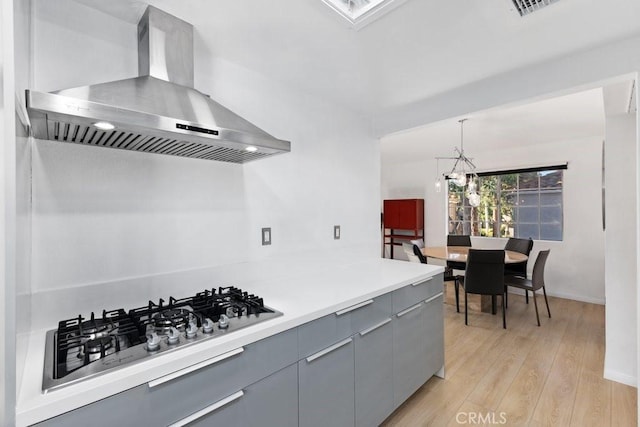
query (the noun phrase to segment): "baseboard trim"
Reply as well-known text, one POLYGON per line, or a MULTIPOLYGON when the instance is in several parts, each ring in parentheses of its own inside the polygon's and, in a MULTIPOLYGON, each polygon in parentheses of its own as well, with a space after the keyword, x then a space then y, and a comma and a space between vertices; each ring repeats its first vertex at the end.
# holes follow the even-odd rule
POLYGON ((604 378, 613 381, 634 387, 637 387, 637 377, 632 376, 622 373, 613 370, 605 369, 604 374, 604 378))
MULTIPOLYGON (((566 293, 560 293, 547 291, 548 296, 566 299, 595 304, 601 305, 605 305, 605 300, 600 298, 594 298, 581 295, 570 294, 566 293)), ((509 287, 509 293, 512 294, 524 295, 524 291, 520 289, 509 287)), ((538 295, 542 295, 542 292, 538 291, 538 295)))
POLYGON ((434 375, 440 378, 445 379, 445 366, 443 365, 434 375))

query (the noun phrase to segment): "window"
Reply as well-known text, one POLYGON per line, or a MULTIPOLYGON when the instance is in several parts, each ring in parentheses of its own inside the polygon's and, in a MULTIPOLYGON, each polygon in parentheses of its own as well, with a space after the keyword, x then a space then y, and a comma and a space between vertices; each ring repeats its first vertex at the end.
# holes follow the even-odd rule
POLYGON ((474 236, 530 238, 537 240, 550 240, 561 241, 563 237, 563 200, 562 193, 563 169, 566 169, 566 165, 552 167, 477 174, 481 198, 480 205, 476 208, 471 207, 462 187, 458 187, 452 180, 448 181, 448 202, 449 234, 466 234, 474 236))

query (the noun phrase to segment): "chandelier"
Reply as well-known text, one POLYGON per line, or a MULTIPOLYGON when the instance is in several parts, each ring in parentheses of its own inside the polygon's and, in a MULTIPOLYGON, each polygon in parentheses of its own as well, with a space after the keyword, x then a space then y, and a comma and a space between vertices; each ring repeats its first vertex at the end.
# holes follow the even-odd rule
POLYGON ((452 181, 456 185, 460 187, 467 187, 466 195, 469 202, 470 206, 475 207, 479 206, 480 202, 480 196, 478 193, 476 168, 472 160, 465 155, 463 142, 464 138, 463 131, 464 123, 467 119, 460 119, 460 148, 454 147, 455 157, 436 157, 437 165, 436 183, 435 184, 437 193, 441 191, 442 184, 439 163, 440 160, 454 160, 453 166, 448 174, 444 174, 446 180, 452 181))

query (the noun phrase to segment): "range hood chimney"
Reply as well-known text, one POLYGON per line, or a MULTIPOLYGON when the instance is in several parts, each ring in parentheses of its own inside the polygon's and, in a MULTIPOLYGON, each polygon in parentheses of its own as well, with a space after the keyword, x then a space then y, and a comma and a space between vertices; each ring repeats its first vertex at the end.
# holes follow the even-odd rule
POLYGON ((275 138, 193 88, 193 29, 192 25, 149 5, 138 25, 138 59, 139 77, 46 93, 26 90, 26 102, 32 126, 32 133, 35 138, 97 146, 236 163, 242 163, 290 151, 290 142, 275 138))

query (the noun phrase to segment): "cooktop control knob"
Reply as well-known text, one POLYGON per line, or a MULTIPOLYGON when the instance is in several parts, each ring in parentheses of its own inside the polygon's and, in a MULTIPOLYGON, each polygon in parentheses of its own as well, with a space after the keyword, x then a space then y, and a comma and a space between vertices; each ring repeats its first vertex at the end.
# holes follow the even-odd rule
POLYGON ((202 326, 203 328, 203 332, 208 334, 213 332, 214 324, 214 322, 209 318, 205 318, 205 319, 202 326))
POLYGON ((196 335, 198 328, 197 329, 197 324, 194 322, 190 322, 189 325, 186 330, 186 337, 189 338, 194 338, 196 335))
POLYGON ((146 335, 147 339, 146 347, 147 351, 154 351, 158 349, 159 348, 160 340, 159 336, 155 332, 151 332, 146 335))
POLYGON ((221 329, 227 329, 229 325, 229 318, 225 315, 223 314, 219 316, 218 327, 221 329))
POLYGON ((171 327, 167 335, 168 339, 168 344, 173 345, 173 344, 177 344, 179 340, 180 333, 178 329, 174 327, 171 327))

